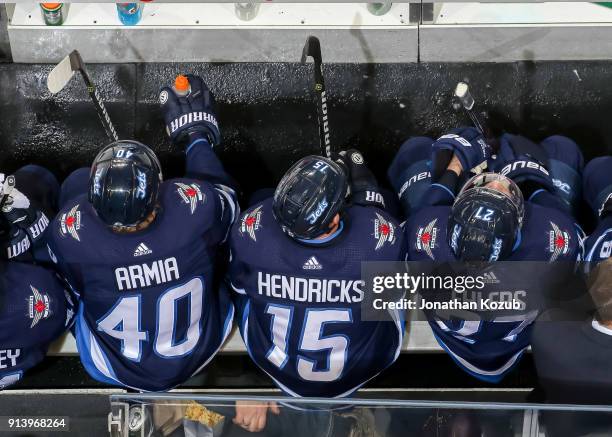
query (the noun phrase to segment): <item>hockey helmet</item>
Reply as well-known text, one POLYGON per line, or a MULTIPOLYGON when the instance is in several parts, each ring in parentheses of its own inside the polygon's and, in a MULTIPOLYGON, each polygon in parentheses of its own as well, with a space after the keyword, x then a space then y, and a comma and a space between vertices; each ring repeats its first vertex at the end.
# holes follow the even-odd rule
POLYGON ((90 202, 103 222, 110 226, 118 226, 127 227, 136 226, 152 213, 156 205, 160 183, 162 179, 161 166, 154 152, 148 147, 136 141, 121 140, 111 143, 101 150, 94 160, 90 173, 88 197, 90 202))
POLYGON ((462 189, 454 202, 448 224, 447 238, 450 246, 456 257, 463 261, 491 261, 502 260, 510 255, 522 224, 524 213, 524 203, 520 188, 510 179, 497 173, 482 173, 469 180, 462 189))
POLYGON ((303 239, 313 239, 329 231, 329 226, 336 215, 342 211, 348 191, 348 182, 345 170, 337 163, 324 157, 312 155, 301 159, 288 170, 280 182, 275 192, 273 202, 273 214, 285 233, 294 238, 303 239))

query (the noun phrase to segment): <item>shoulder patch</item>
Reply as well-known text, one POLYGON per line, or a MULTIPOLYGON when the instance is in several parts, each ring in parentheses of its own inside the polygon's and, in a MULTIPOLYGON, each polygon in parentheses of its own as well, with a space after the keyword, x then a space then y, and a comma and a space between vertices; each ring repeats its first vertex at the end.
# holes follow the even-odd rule
POLYGON ((248 234, 253 241, 257 241, 256 238, 256 231, 260 229, 261 225, 260 226, 262 214, 262 205, 256 208, 242 217, 241 222, 239 229, 239 232, 241 235, 248 234))
POLYGON ((30 284, 31 294, 27 299, 28 311, 28 316, 32 321, 30 327, 31 329, 38 324, 41 320, 46 319, 51 316, 50 304, 51 300, 48 294, 40 291, 31 285, 30 284))
POLYGON ((375 249, 376 251, 380 249, 388 242, 390 246, 394 244, 396 239, 396 230, 395 226, 378 213, 374 213, 376 214, 376 218, 374 221, 374 231, 373 235, 377 242, 375 249))
POLYGON ((81 213, 78 208, 79 208, 79 203, 67 212, 62 214, 60 220, 60 232, 63 237, 69 235, 76 240, 80 242, 80 238, 78 232, 81 227, 81 213))
POLYGON ((193 215, 197 208, 198 204, 203 204, 205 201, 205 196, 198 184, 195 183, 187 184, 179 182, 175 182, 177 189, 178 194, 185 204, 189 205, 191 215, 193 215))
POLYGON ((437 218, 428 223, 426 227, 419 227, 417 233, 415 246, 417 251, 421 252, 423 251, 433 260, 435 260, 432 250, 436 247, 437 238, 439 230, 436 226, 437 218))
POLYGON ((570 242, 570 236, 567 231, 562 231, 556 224, 550 221, 551 228, 552 228, 549 232, 549 245, 548 249, 551 255, 549 261, 552 262, 558 259, 560 255, 565 255, 569 252, 570 242))

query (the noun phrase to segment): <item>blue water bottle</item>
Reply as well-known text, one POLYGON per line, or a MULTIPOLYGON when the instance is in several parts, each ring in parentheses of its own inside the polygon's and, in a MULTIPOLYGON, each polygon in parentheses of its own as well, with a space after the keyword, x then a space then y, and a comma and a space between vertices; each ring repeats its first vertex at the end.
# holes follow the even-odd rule
POLYGON ((143 5, 139 3, 117 3, 116 5, 119 18, 121 22, 125 25, 136 25, 141 19, 142 15, 143 5))

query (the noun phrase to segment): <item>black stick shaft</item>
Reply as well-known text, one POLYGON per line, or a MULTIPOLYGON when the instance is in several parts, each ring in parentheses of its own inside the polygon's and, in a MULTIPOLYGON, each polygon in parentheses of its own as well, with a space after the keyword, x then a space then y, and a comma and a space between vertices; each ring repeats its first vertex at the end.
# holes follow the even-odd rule
POLYGON ((75 50, 70 55, 71 62, 73 69, 79 71, 86 85, 89 95, 93 102, 101 122, 107 135, 111 141, 118 141, 118 136, 108 113, 96 86, 90 78, 86 70, 80 54, 75 50))
POLYGON ((478 129, 492 149, 495 153, 499 148, 499 143, 489 127, 474 109, 475 101, 469 90, 468 85, 462 82, 457 85, 455 95, 459 100, 470 118, 475 128, 478 129))
POLYGON ((327 157, 332 159, 333 153, 330 138, 330 134, 325 84, 321 66, 322 66, 322 60, 320 42, 315 36, 309 36, 303 49, 301 62, 304 64, 308 56, 313 57, 314 63, 314 89, 317 96, 317 116, 319 131, 321 153, 327 157))

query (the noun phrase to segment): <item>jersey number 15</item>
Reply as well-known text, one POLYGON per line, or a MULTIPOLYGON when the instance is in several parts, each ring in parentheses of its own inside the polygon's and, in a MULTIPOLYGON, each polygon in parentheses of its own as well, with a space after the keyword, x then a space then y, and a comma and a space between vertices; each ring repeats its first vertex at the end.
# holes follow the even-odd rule
MULTIPOLYGON (((349 340, 347 336, 338 334, 327 336, 323 335, 324 325, 334 323, 352 323, 352 314, 350 309, 307 309, 305 314, 299 341, 299 350, 305 352, 317 352, 330 350, 327 360, 327 365, 325 369, 316 369, 318 362, 301 355, 297 355, 297 373, 303 379, 308 381, 327 382, 335 381, 341 377, 346 362, 349 340)), ((288 306, 274 305, 270 304, 266 309, 266 313, 272 316, 272 323, 271 330, 273 346, 266 354, 267 359, 279 369, 283 369, 289 360, 287 352, 288 344, 288 337, 291 327, 294 309, 288 306)))

